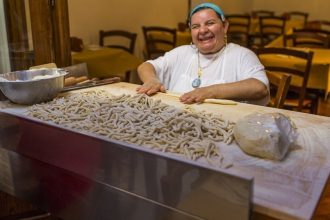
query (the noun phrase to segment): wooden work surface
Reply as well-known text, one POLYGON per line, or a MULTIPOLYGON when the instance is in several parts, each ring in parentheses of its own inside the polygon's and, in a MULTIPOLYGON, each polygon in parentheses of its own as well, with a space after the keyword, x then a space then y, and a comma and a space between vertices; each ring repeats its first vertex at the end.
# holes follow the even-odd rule
MULTIPOLYGON (((244 176, 248 175, 254 177, 253 206, 254 211, 260 213, 273 217, 281 219, 310 219, 317 205, 328 178, 330 169, 330 118, 326 117, 253 105, 247 104, 239 103, 235 105, 205 104, 189 105, 198 111, 205 111, 219 115, 234 122, 243 117, 253 112, 267 113, 268 112, 280 112, 289 116, 297 126, 299 135, 297 142, 292 148, 286 158, 282 162, 277 162, 261 159, 244 154, 236 144, 226 145, 219 142, 220 152, 223 152, 224 157, 232 160, 234 166, 226 170, 231 173, 244 176)), ((126 83, 117 83, 88 89, 104 89, 115 95, 124 94, 136 94, 135 90, 137 85, 126 83)), ((181 108, 185 106, 179 102, 177 97, 169 96, 165 94, 157 94, 153 98, 160 99, 165 103, 181 108)), ((18 106, 8 105, 6 106, 0 102, 0 108, 8 112, 20 113, 22 109, 18 106)), ((80 91, 72 91, 68 93, 79 92, 80 91)))

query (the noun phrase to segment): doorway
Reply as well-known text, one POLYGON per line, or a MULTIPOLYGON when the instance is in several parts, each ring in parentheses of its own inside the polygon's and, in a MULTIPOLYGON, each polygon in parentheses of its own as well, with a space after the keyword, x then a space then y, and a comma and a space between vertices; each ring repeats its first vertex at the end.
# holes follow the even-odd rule
POLYGON ((23 70, 35 65, 39 65, 47 63, 55 63, 59 67, 67 66, 71 64, 70 40, 69 25, 68 4, 68 0, 2 0, 5 20, 5 26, 8 50, 7 54, 10 66, 10 71, 23 70))

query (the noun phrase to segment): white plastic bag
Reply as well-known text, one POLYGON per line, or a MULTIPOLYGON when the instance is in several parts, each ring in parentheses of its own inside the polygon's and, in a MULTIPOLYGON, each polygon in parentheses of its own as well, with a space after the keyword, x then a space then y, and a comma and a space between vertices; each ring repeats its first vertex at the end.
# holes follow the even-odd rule
POLYGON ((236 141, 242 150, 246 153, 255 156, 268 159, 275 160, 282 160, 288 151, 289 147, 295 142, 298 136, 295 126, 293 126, 292 121, 286 116, 280 113, 267 113, 263 114, 259 113, 253 113, 239 120, 238 120, 234 128, 234 136, 236 141))

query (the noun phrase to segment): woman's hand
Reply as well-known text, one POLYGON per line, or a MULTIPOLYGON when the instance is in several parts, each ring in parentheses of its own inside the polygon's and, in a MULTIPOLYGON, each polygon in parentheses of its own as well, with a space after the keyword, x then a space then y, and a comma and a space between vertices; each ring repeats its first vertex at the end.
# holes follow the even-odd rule
POLYGON ((212 93, 208 87, 204 87, 202 88, 198 88, 190 92, 184 94, 179 98, 181 102, 185 104, 202 103, 205 99, 212 98, 212 93))
POLYGON ((152 95, 158 92, 164 92, 166 91, 165 87, 159 80, 155 79, 151 79, 147 81, 142 85, 140 86, 136 89, 137 93, 142 94, 152 95))
POLYGON ((166 91, 165 87, 157 77, 155 68, 149 63, 147 62, 143 62, 138 68, 138 73, 140 78, 143 83, 144 84, 140 86, 136 89, 137 93, 141 94, 152 95, 158 92, 164 92, 166 91))

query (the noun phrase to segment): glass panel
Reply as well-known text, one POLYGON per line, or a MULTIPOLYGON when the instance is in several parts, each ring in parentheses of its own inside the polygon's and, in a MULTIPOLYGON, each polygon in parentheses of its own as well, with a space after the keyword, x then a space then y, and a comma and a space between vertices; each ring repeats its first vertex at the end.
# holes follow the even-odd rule
POLYGON ((15 71, 18 70, 28 69, 29 67, 34 65, 34 59, 32 38, 30 16, 30 12, 29 7, 28 0, 1 0, 1 13, 4 18, 5 19, 1 19, 1 45, 1 72, 15 71))
POLYGON ((6 25, 5 20, 5 16, 4 9, 3 0, 0 0, 0 74, 11 71, 10 70, 10 64, 8 47, 7 38, 6 25))

